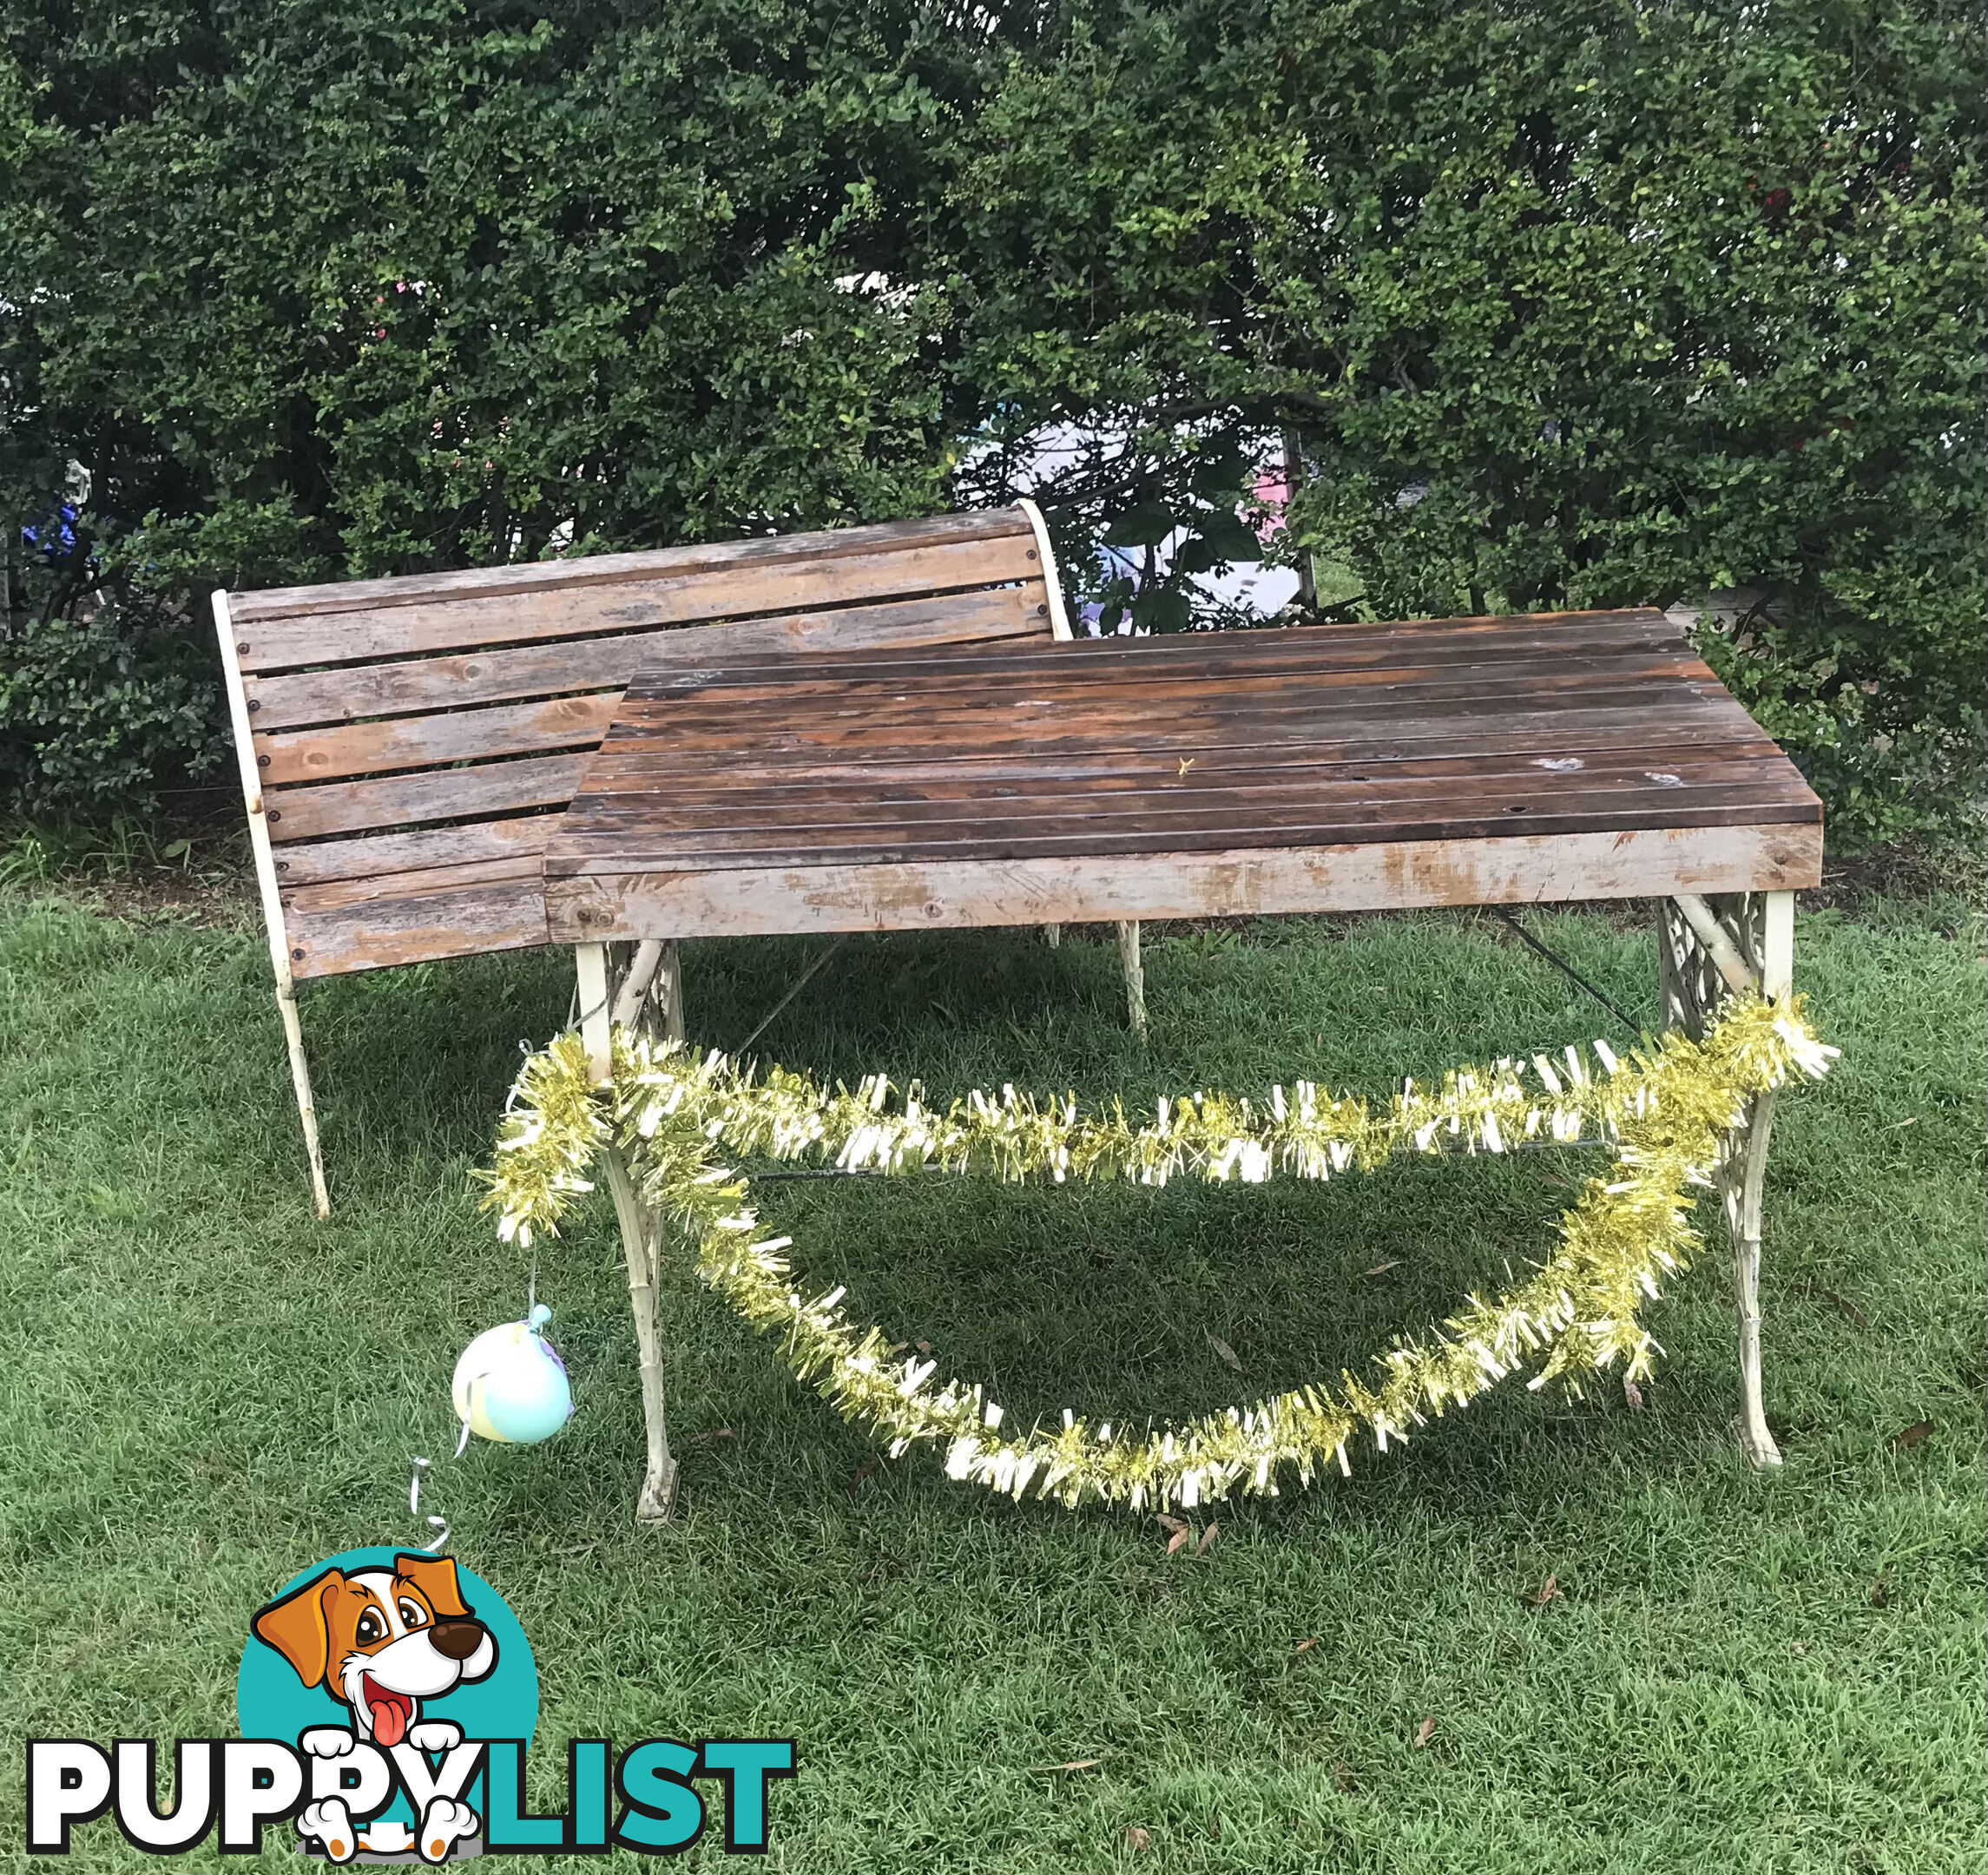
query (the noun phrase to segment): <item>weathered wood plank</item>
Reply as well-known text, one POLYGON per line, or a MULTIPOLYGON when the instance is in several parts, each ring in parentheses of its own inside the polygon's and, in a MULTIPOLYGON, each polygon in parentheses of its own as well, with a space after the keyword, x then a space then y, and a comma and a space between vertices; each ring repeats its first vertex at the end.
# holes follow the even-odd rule
POLYGON ((327 728, 284 732, 257 737, 258 761, 268 786, 340 779, 566 748, 598 747, 621 701, 620 692, 610 692, 530 703, 454 711, 327 728))
POLYGON ((1713 681, 1703 666, 1686 653, 1656 652, 1586 661, 1505 660, 1464 664, 1395 665, 1366 669, 1296 668, 1189 671, 1160 663, 1150 672, 1011 674, 983 667, 977 657, 941 679, 791 680, 754 686, 702 682, 694 648, 685 648, 681 681, 660 694, 629 698, 622 717, 624 739, 666 732, 709 709, 722 712, 725 721, 750 722, 773 716, 855 717, 881 732, 903 720, 978 717, 1022 707, 1080 724, 1103 713, 1121 722, 1129 709, 1151 716, 1181 707, 1220 709, 1224 714, 1254 714, 1259 707, 1340 711, 1370 702, 1426 704, 1435 711, 1454 701, 1514 696, 1546 703, 1636 684, 1676 689, 1681 707, 1703 694, 1713 681))
POLYGON ((1689 799, 1660 815, 1637 812, 1640 798, 1610 795, 1583 806, 1565 803, 1473 812, 1453 806, 1364 812, 1352 807, 1264 812, 1245 827, 1229 814, 1168 816, 1166 824, 1128 828, 1109 821, 1037 833, 1000 832, 971 826, 891 838, 845 836, 816 830, 806 838, 754 842, 735 834, 689 836, 649 841, 633 832, 617 852, 611 845, 578 855, 562 845, 546 856, 547 877, 605 876, 627 869, 727 872, 752 866, 872 865, 1023 861, 1051 857, 1098 857, 1348 845, 1429 844, 1501 837, 1519 824, 1543 835, 1752 825, 1796 826, 1789 817, 1766 812, 1747 798, 1689 799))
POLYGON ((436 828, 421 832, 359 836, 315 843, 292 843, 276 853, 275 869, 284 887, 405 872, 441 865, 523 856, 535 864, 558 817, 542 812, 515 818, 436 828))
MULTIPOLYGON (((1037 786, 1049 790, 1080 790, 1116 780, 1143 783, 1180 776, 1186 751, 1148 747, 1038 751, 1024 747, 986 753, 866 751, 859 763, 820 752, 772 759, 747 747, 732 753, 619 755, 617 792, 723 798, 735 788, 772 794, 842 789, 859 775, 866 786, 964 787, 1037 786)), ((1358 739, 1206 745, 1194 751, 1187 778, 1269 777, 1344 768, 1351 779, 1381 776, 1398 763, 1511 760, 1585 761, 1618 750, 1624 754, 1685 749, 1743 753, 1758 749, 1761 733, 1742 742, 1724 725, 1680 730, 1635 709, 1587 713, 1571 727, 1559 716, 1519 727, 1510 734, 1472 736, 1467 752, 1454 753, 1455 738, 1440 733, 1419 738, 1406 729, 1358 739)))
POLYGON ((1621 764, 1591 766, 1577 778, 1552 773, 1531 764, 1497 770, 1440 761, 1412 765, 1436 772, 1354 777, 1323 771, 1269 779, 1189 776, 1074 792, 1032 786, 995 792, 945 786, 886 788, 866 785, 859 774, 839 791, 755 789, 692 797, 615 795, 596 800, 559 836, 563 856, 676 850, 686 841, 744 851, 810 841, 841 846, 880 839, 999 840, 1082 830, 1108 843, 1118 832, 1201 826, 1276 824, 1290 817, 1350 812, 1379 823, 1436 810, 1455 812, 1525 812, 1568 807, 1596 812, 1620 804, 1662 814, 1714 800, 1735 802, 1769 819, 1813 819, 1806 789, 1786 777, 1777 751, 1736 758, 1689 752, 1656 770, 1621 764))
POLYGON ((815 866, 704 872, 690 871, 547 882, 547 931, 555 943, 633 940, 662 932, 689 937, 974 926, 1377 910, 1652 896, 1685 890, 1708 892, 1800 889, 1820 881, 1820 828, 1769 826, 1168 854, 880 866, 815 866))
POLYGON ((1343 751, 1380 744, 1472 752, 1496 739, 1531 738, 1544 755, 1563 746, 1591 747, 1611 721, 1643 717, 1675 741, 1749 739, 1759 733, 1735 702, 1700 712, 1665 708, 1665 698, 1629 689, 1600 694, 1559 709, 1520 709, 1509 700, 1461 701, 1443 717, 1409 705, 1372 704, 1358 712, 1318 712, 1303 704, 1267 706, 1239 715, 1218 707, 1148 714, 1131 698, 1116 721, 1098 720, 1068 731, 1016 710, 1004 721, 911 722, 878 730, 860 720, 830 725, 806 720, 727 725, 714 712, 650 744, 609 737, 602 763, 589 779, 589 788, 669 786, 673 774, 706 761, 736 762, 771 773, 786 766, 828 767, 906 760, 938 766, 998 756, 1057 761, 1102 755, 1203 761, 1223 753, 1307 747, 1343 751))
POLYGON ((541 870, 536 854, 524 853, 307 885, 285 891, 285 907, 293 918, 328 912, 361 905, 400 900, 438 898, 468 886, 522 885, 528 898, 536 901, 541 884, 541 870))
POLYGON ((1014 585, 949 595, 775 615, 740 623, 697 625, 442 656, 249 678, 245 681, 253 722, 260 732, 624 686, 647 662, 679 653, 695 655, 729 658, 769 644, 801 653, 842 647, 971 642, 1011 635, 1039 636, 1045 631, 1046 605, 1035 589, 1014 585))
POLYGON ((265 672, 317 664, 352 663, 725 619, 899 596, 906 597, 1041 577, 1031 535, 951 541, 843 556, 773 560, 739 566, 718 578, 695 570, 520 593, 479 593, 236 625, 237 655, 244 672, 265 672))
POLYGON ((232 616, 239 623, 497 594, 531 595, 583 584, 610 584, 658 575, 716 575, 768 562, 846 557, 918 543, 987 540, 1033 534, 1027 516, 1017 506, 848 528, 504 566, 275 589, 232 595, 232 616))
POLYGON ((541 889, 536 881, 511 880, 395 899, 368 900, 323 911, 299 911, 291 916, 289 930, 293 971, 300 979, 539 945, 548 941, 541 889))
POLYGON ((661 826, 688 815, 694 824, 718 825, 727 813, 765 815, 789 806, 811 817, 832 809, 900 801, 1010 803, 1020 812, 1040 802, 1055 812, 1087 801, 1109 809, 1138 796, 1220 795, 1336 781, 1371 785, 1378 799, 1399 780, 1448 778, 1455 781, 1548 772, 1593 777, 1624 771, 1642 774, 1678 773, 1708 763, 1765 765, 1764 780, 1794 790, 1801 784, 1787 777, 1780 749, 1762 735, 1748 744, 1724 740, 1674 743, 1650 738, 1544 758, 1524 750, 1478 754, 1430 753, 1419 744, 1392 743, 1365 760, 1309 760, 1280 747, 1270 761, 1225 752, 1188 766, 1149 755, 1053 762, 997 758, 984 763, 871 762, 805 770, 702 764, 651 793, 628 787, 615 791, 661 826))
POLYGON ((563 805, 570 800, 587 767, 589 757, 578 754, 535 758, 416 774, 271 791, 267 795, 272 840, 280 843, 448 819, 506 815, 533 807, 563 805))
POLYGON ((1546 628, 1526 617, 1340 639, 1341 628, 1294 628, 1149 638, 1076 641, 1052 673, 1039 661, 1040 648, 1025 640, 978 648, 967 655, 876 655, 861 650, 831 648, 805 663, 778 648, 698 660, 698 669, 640 672, 629 685, 632 703, 696 688, 786 690, 809 684, 838 692, 868 685, 885 693, 909 686, 942 692, 998 676, 1077 689, 1086 682, 1116 683, 1131 677, 1142 685, 1174 672, 1217 685, 1251 675, 1411 669, 1448 663, 1552 668, 1662 655, 1688 663, 1692 671, 1709 678, 1709 669, 1661 613, 1621 628, 1618 615, 1572 615, 1546 628), (1478 628, 1498 623, 1509 628, 1504 635, 1478 628))

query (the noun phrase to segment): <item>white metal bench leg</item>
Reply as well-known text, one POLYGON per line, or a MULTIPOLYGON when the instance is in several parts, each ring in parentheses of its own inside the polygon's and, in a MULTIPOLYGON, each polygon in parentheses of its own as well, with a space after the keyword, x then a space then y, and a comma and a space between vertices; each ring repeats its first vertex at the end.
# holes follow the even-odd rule
MULTIPOLYGON (((1756 984, 1769 998, 1785 995, 1793 988, 1794 892, 1777 891, 1711 901, 1686 896, 1666 903, 1662 957, 1666 1021, 1696 1036, 1730 990, 1756 984)), ((1776 1098, 1771 1091, 1750 1103, 1744 1125, 1729 1135, 1720 1173, 1720 1183, 1735 1261, 1735 1289, 1741 1369, 1740 1442, 1757 1466, 1779 1465, 1781 1457, 1764 1416, 1759 1286, 1764 1184, 1776 1098)))
MULTIPOLYGON (((668 1447, 657 1294, 661 1230, 656 1213, 642 1201, 620 1148, 611 1146, 605 1156, 607 1176, 622 1246, 635 1332, 645 1432, 646 1465, 635 1512, 637 1523, 653 1524, 668 1520, 674 1509, 678 1469, 668 1447)), ((624 977, 614 982, 609 947, 600 944, 575 947, 581 1032, 596 1086, 610 1078, 613 1026, 635 1023, 652 992, 657 995, 673 1036, 681 1038, 681 962, 676 944, 648 941, 638 946, 624 977)))
POLYGON ((299 1013, 291 981, 285 976, 279 978, 276 997, 286 1043, 292 1078, 307 1154, 315 1215, 320 1220, 328 1219, 331 1213, 308 1068, 303 1044, 299 1013))
POLYGON ((1124 975, 1129 1029, 1136 1037, 1146 1034, 1147 1018, 1144 992, 1140 922, 1135 920, 1118 923, 1119 944, 1124 975))

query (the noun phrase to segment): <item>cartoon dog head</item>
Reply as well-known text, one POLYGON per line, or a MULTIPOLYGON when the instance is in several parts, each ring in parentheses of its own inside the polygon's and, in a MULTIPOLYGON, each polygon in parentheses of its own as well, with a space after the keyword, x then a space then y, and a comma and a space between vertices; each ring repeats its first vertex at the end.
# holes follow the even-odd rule
POLYGON ((418 1720, 421 1699, 442 1696, 463 1681, 481 1680, 492 1671, 497 1656, 494 1638, 462 1600, 454 1561, 418 1554, 399 1554, 390 1567, 347 1574, 334 1567, 257 1614, 251 1626, 255 1635, 283 1655, 306 1688, 322 1685, 352 1710, 356 1734, 388 1749, 399 1743, 418 1720))

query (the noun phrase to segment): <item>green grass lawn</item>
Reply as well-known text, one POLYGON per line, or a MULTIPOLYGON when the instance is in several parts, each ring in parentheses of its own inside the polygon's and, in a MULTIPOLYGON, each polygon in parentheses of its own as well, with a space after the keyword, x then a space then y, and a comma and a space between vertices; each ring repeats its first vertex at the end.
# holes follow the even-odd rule
MULTIPOLYGON (((1217 1508, 1214 1544, 1171 1556, 1151 1519, 1010 1504, 945 1482, 929 1455, 885 1465, 680 1269, 662 1299, 685 1511, 667 1531, 632 1526, 641 1437, 626 1291, 604 1203, 542 1253, 538 1285, 576 1378, 576 1418, 541 1449, 477 1448, 434 1485, 459 1556, 504 1593, 532 1637, 544 1687, 534 1774, 559 1787, 567 1736, 797 1735, 802 1774, 775 1791, 773 1863, 797 1871, 1965 1871, 1984 1859, 1982 931, 1956 908, 1883 901, 1801 921, 1797 970, 1840 1069, 1784 1102, 1769 1188, 1764 1294, 1768 1411, 1788 1463, 1756 1476, 1728 1430, 1737 1385, 1723 1236, 1650 1314, 1667 1353, 1642 1406, 1508 1389, 1324 1489, 1217 1508)), ((295 1571, 341 1547, 418 1539, 405 1497, 409 1456, 451 1445, 449 1372, 471 1334, 522 1312, 528 1269, 468 1196, 519 1052, 563 1019, 569 978, 560 957, 534 955, 342 981, 305 994, 337 1216, 313 1223, 260 939, 162 918, 133 924, 20 895, 0 902, 0 1238, 8 1352, 0 1370, 0 1651, 6 1687, 0 1856, 23 1867, 19 1737, 225 1734, 248 1615, 295 1571)), ((951 1181, 797 1181, 760 1193, 810 1273, 849 1282, 857 1308, 997 1387, 1009 1408, 1180 1416, 1351 1364, 1535 1251, 1590 1155, 1412 1164, 1323 1187, 1043 1192, 951 1181)), ((1465 1060, 1593 1036, 1634 1039, 1486 920, 1429 917, 1178 935, 1149 944, 1148 1043, 1121 1028, 1115 951, 1022 932, 855 940, 766 1035, 767 1050, 822 1074, 920 1076, 935 1095, 1002 1081, 1095 1099, 1311 1078, 1372 1090, 1465 1060)), ((769 940, 691 951, 691 1032, 721 1047, 741 1041, 813 948, 769 940)), ((1537 922, 1623 1006, 1655 1019, 1653 940, 1595 916, 1537 922)), ((79 1833, 76 1867, 140 1868, 106 1820, 79 1833)))

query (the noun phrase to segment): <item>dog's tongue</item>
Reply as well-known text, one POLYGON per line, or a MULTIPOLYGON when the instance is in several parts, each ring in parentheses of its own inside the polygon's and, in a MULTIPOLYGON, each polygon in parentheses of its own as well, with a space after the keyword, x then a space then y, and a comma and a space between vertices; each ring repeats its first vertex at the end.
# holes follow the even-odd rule
POLYGON ((400 1743, 405 1733, 409 1707, 408 1702, 391 1694, 382 1692, 371 1701, 369 1708, 376 1742, 382 1747, 390 1749, 400 1743))

